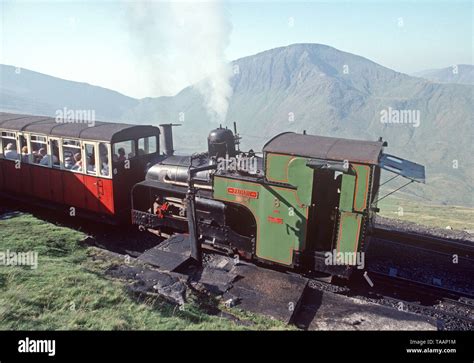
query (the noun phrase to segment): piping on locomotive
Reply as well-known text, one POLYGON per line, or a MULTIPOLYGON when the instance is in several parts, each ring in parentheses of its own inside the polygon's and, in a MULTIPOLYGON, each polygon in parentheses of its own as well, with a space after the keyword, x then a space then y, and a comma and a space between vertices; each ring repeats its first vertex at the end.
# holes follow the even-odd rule
POLYGON ((190 170, 196 167, 195 185, 197 189, 195 203, 196 230, 200 243, 232 254, 237 253, 244 258, 304 271, 320 271, 347 277, 353 268, 360 263, 359 254, 364 252, 367 246, 367 239, 377 208, 381 169, 389 170, 412 181, 424 183, 425 175, 424 166, 383 153, 386 142, 353 140, 285 132, 274 137, 264 145, 262 157, 251 151, 243 152, 238 149, 240 137, 229 129, 220 127, 211 131, 208 137, 208 150, 202 153, 183 156, 174 155, 171 125, 161 125, 165 152, 160 161, 148 169, 145 180, 136 184, 132 190, 132 223, 160 235, 188 231, 188 210, 186 200, 190 170), (355 257, 340 261, 334 255, 355 257), (238 167, 243 160, 252 167, 238 167))

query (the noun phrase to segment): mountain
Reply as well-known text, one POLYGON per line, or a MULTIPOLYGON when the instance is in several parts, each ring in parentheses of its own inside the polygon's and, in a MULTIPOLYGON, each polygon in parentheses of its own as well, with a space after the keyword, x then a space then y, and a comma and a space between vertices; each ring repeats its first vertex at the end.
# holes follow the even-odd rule
MULTIPOLYGON (((242 138, 241 148, 259 150, 267 140, 276 134, 285 131, 294 131, 327 136, 375 140, 381 135, 389 144, 386 152, 426 165, 427 185, 411 185, 406 189, 410 196, 433 202, 474 206, 472 144, 474 105, 472 97, 474 89, 473 85, 434 83, 425 79, 411 76, 391 70, 365 58, 324 45, 314 44, 295 44, 290 46, 273 49, 233 61, 234 74, 231 80, 233 91, 226 119, 219 122, 230 127, 235 120, 242 138), (412 123, 386 123, 384 117, 388 113, 395 116, 412 117, 412 123)), ((191 85, 172 97, 148 98, 130 101, 131 107, 120 102, 110 106, 109 114, 119 114, 118 120, 141 123, 157 123, 168 122, 179 123, 184 126, 175 128, 175 148, 182 152, 204 150, 206 146, 206 137, 210 129, 219 125, 212 122, 204 106, 203 98, 196 88, 191 85)), ((0 108, 5 108, 2 98, 0 108)), ((400 186, 396 179, 393 185, 400 186)))
POLYGON ((98 120, 113 120, 120 117, 127 110, 138 105, 138 100, 123 95, 117 92, 84 83, 69 81, 25 69, 20 69, 7 65, 0 65, 0 105, 3 111, 51 116, 55 115, 56 110, 65 108, 77 110, 94 110, 98 120))
POLYGON ((461 84, 474 85, 474 65, 461 64, 454 66, 438 69, 434 69, 421 71, 413 74, 413 76, 421 77, 434 82, 443 83, 454 83, 461 84))
MULTIPOLYGON (((440 84, 396 72, 357 55, 340 51, 329 46, 314 44, 297 44, 270 50, 234 61, 233 68, 239 70, 232 79, 233 95, 230 101, 227 119, 221 123, 230 126, 235 120, 243 137, 242 149, 251 147, 259 150, 270 137, 282 131, 306 131, 312 134, 373 140, 381 136, 389 142, 388 152, 426 165, 428 182, 426 186, 414 185, 406 189, 424 200, 465 205, 474 205, 472 143, 474 104, 472 98, 474 87, 460 84, 440 84), (383 110, 407 112, 420 117, 419 127, 409 124, 381 123, 383 110)), ((203 105, 203 99, 194 87, 188 87, 175 96, 142 100, 139 105, 125 114, 123 118, 141 121, 152 120, 183 123, 184 127, 176 128, 176 145, 186 145, 187 149, 202 149, 208 130, 217 125, 210 122, 203 105)))

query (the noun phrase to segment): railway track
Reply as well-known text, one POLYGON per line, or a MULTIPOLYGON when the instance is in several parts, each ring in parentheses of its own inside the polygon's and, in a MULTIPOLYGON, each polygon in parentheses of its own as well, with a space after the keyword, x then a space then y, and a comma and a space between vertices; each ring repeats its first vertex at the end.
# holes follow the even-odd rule
POLYGON ((435 321, 439 330, 474 330, 474 300, 466 298, 459 298, 450 292, 449 298, 440 291, 435 289, 422 287, 414 282, 407 280, 369 273, 374 286, 368 285, 362 275, 358 276, 350 281, 335 279, 331 283, 316 279, 310 280, 308 285, 310 289, 328 292, 361 300, 392 308, 397 310, 425 316, 435 321))
POLYGON ((370 278, 374 284, 378 284, 402 288, 408 291, 412 291, 418 295, 428 297, 444 299, 458 300, 462 298, 469 299, 469 301, 474 301, 474 292, 466 292, 458 291, 417 281, 395 276, 391 276, 380 272, 371 271, 369 272, 370 278))
POLYGON ((472 278, 474 274, 474 243, 464 240, 446 238, 410 231, 390 230, 386 228, 376 227, 371 235, 370 243, 367 252, 367 269, 370 275, 381 280, 390 279, 391 283, 396 284, 414 285, 420 293, 445 296, 447 298, 458 299, 462 297, 474 300, 474 282, 472 278))
POLYGON ((428 250, 432 252, 442 253, 451 255, 455 254, 461 257, 474 261, 474 243, 467 241, 439 237, 411 231, 407 231, 395 230, 380 226, 376 226, 371 233, 371 237, 379 239, 388 240, 394 243, 398 243, 420 249, 428 250))
POLYGON ((381 303, 391 305, 396 308, 405 308, 409 311, 426 315, 444 321, 441 329, 474 330, 474 284, 472 277, 474 273, 474 246, 473 242, 457 239, 445 238, 412 231, 394 230, 377 226, 371 235, 371 246, 368 251, 367 272, 374 287, 369 287, 368 282, 360 275, 358 280, 359 285, 351 289, 367 296, 376 295, 382 296, 381 303))
POLYGON ((367 296, 381 295, 381 303, 390 305, 398 309, 425 315, 439 320, 441 329, 474 330, 474 295, 470 294, 460 293, 447 289, 426 284, 402 278, 390 276, 384 274, 371 272, 370 275, 374 284, 374 288, 366 289, 367 296))

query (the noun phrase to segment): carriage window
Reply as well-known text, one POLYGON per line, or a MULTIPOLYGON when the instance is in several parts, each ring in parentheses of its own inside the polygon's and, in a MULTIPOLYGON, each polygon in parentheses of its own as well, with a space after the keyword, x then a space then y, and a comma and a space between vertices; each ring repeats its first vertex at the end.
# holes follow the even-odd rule
POLYGON ((13 160, 18 159, 18 154, 15 133, 13 132, 2 132, 2 144, 4 157, 8 159, 12 159, 13 160))
POLYGON ((122 162, 135 156, 135 144, 134 140, 130 140, 126 141, 120 142, 114 144, 113 147, 113 161, 116 162, 122 162))
POLYGON ((81 148, 79 140, 63 139, 63 152, 64 168, 75 171, 82 171, 82 165, 81 148))
POLYGON ((49 165, 49 157, 47 157, 47 146, 46 137, 44 136, 35 135, 31 135, 31 143, 30 141, 31 147, 32 159, 33 163, 43 165, 49 165))
POLYGON ((85 144, 86 168, 87 174, 96 175, 96 171, 95 152, 95 146, 91 144, 85 144))
POLYGON ((29 153, 27 143, 27 139, 22 135, 20 135, 19 139, 20 143, 20 147, 21 161, 24 163, 29 163, 29 153))
POLYGON ((110 167, 109 164, 108 153, 109 155, 108 149, 108 145, 105 143, 99 143, 99 155, 100 161, 99 159, 100 171, 100 175, 103 176, 109 176, 110 167))
POLYGON ((142 138, 138 140, 138 156, 154 153, 157 151, 156 138, 156 136, 152 136, 148 137, 142 138))
POLYGON ((57 140, 51 140, 52 161, 52 166, 59 169, 60 165, 59 144, 59 141, 57 140))

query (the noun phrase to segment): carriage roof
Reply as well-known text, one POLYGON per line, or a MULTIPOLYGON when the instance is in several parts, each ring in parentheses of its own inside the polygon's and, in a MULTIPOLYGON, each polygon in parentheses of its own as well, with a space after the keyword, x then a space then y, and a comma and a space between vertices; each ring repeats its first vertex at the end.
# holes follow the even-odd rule
POLYGON ((5 130, 44 134, 49 136, 75 138, 98 141, 115 142, 138 138, 148 136, 159 135, 159 130, 157 127, 149 125, 137 125, 121 123, 94 121, 94 123, 71 121, 53 118, 54 117, 6 113, 0 113, 0 129, 5 130))

